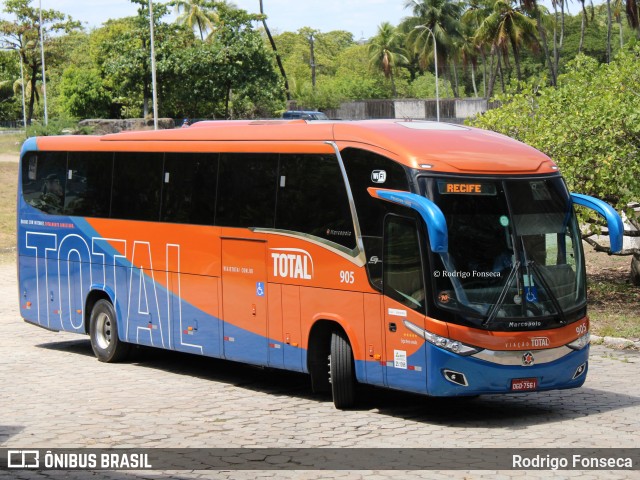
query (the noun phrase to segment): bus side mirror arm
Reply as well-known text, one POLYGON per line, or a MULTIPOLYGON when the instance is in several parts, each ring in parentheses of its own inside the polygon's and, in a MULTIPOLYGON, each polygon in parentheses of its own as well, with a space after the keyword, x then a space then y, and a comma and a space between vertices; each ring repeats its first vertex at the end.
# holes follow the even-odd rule
POLYGON ((571 193, 571 197, 574 204, 583 206, 595 211, 606 219, 609 232, 611 253, 615 253, 622 250, 624 227, 620 215, 608 203, 593 197, 581 194, 571 193))
POLYGON ((369 194, 373 197, 410 208, 418 212, 423 219, 427 227, 431 249, 434 253, 446 253, 448 250, 448 233, 446 221, 444 215, 438 206, 434 203, 426 198, 416 194, 404 191, 389 190, 370 187, 368 190, 369 194))

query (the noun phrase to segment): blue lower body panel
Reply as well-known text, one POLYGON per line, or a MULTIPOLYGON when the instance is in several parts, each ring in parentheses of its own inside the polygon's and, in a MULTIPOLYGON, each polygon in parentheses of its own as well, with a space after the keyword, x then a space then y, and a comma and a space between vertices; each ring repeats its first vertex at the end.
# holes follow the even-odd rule
POLYGON ((575 388, 582 386, 586 378, 589 350, 588 346, 578 351, 573 351, 561 358, 551 362, 536 365, 526 366, 501 365, 471 357, 464 357, 427 344, 427 390, 429 395, 436 396, 461 396, 502 393, 516 393, 512 388, 512 379, 534 378, 538 381, 536 391, 575 388), (464 374, 468 386, 459 385, 446 379, 444 373, 445 369, 464 374), (575 374, 581 366, 580 375, 575 374))

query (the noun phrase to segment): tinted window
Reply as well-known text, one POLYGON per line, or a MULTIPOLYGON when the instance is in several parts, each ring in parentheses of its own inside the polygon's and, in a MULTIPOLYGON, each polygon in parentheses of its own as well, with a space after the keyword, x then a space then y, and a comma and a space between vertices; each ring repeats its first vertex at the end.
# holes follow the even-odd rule
POLYGON ((67 175, 65 194, 65 214, 77 216, 104 217, 109 217, 113 159, 113 153, 103 152, 70 152, 67 175))
POLYGON ((281 155, 276 222, 276 228, 301 232, 323 238, 351 249, 355 248, 356 242, 345 184, 336 157, 327 155, 281 155))
POLYGON ((207 225, 214 225, 218 160, 218 154, 172 153, 166 153, 165 157, 163 201, 161 220, 166 222, 189 223, 207 225))
POLYGON ((420 245, 416 222, 414 220, 402 217, 388 216, 385 231, 384 256, 384 294, 406 306, 423 313, 425 313, 425 302, 424 279, 420 251, 420 245))
POLYGON ((278 155, 272 154, 221 154, 220 159, 220 168, 216 217, 216 225, 235 227, 254 227, 273 228, 274 224, 278 155))
POLYGON ((163 153, 116 153, 114 162, 113 191, 111 211, 111 218, 154 221, 159 220, 163 166, 163 153))
POLYGON ((24 157, 22 165, 22 187, 24 200, 29 204, 47 213, 54 214, 62 214, 65 202, 64 195, 67 156, 66 152, 37 152, 24 157))
POLYGON ((383 220, 386 214, 397 210, 394 206, 387 202, 371 197, 367 190, 370 187, 408 191, 409 187, 407 175, 403 166, 388 158, 368 151, 351 148, 347 148, 341 154, 344 162, 357 211, 367 262, 367 270, 370 281, 377 289, 382 287, 382 242, 383 220))

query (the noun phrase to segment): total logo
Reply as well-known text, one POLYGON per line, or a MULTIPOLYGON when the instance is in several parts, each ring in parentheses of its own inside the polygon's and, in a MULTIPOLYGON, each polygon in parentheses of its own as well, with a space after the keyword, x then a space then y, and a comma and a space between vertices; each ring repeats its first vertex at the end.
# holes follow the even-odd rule
POLYGON ((276 277, 311 280, 313 278, 314 270, 313 260, 310 254, 305 250, 292 248, 277 248, 270 249, 273 262, 273 276, 276 277))

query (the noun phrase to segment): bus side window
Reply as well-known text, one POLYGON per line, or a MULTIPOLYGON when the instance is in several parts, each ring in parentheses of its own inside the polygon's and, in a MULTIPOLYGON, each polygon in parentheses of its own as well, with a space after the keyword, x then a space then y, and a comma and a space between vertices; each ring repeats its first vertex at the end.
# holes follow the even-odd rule
POLYGON ((383 290, 385 295, 399 302, 409 308, 425 313, 425 297, 424 278, 420 250, 420 242, 416 222, 410 218, 388 215, 385 220, 384 243, 384 254, 383 273, 384 285, 383 290))
POLYGON ((66 177, 67 157, 67 152, 45 152, 41 151, 29 154, 23 161, 22 184, 23 198, 30 205, 44 212, 51 214, 62 214, 64 207, 64 193, 66 177))
POLYGON ((218 164, 218 154, 182 153, 165 153, 164 181, 161 220, 165 222, 186 223, 204 225, 214 225, 218 164))
POLYGON ((278 154, 244 154, 221 154, 220 159, 217 203, 216 210, 216 225, 246 228, 252 227, 273 228, 275 212, 278 154))
POLYGON ((278 188, 276 220, 275 226, 279 229, 300 232, 319 237, 351 249, 356 248, 356 242, 349 202, 344 180, 336 157, 327 155, 281 155, 278 188))
POLYGON ((357 211, 367 262, 367 270, 370 282, 377 289, 382 290, 382 250, 383 220, 386 214, 395 210, 391 204, 371 197, 366 188, 371 187, 407 191, 409 190, 408 178, 404 167, 395 161, 372 152, 354 148, 346 148, 341 153, 344 162, 357 211))
POLYGON ((163 153, 125 153, 117 152, 115 156, 111 208, 111 218, 150 221, 158 221, 160 213, 160 198, 162 185, 163 153))
POLYGON ((103 218, 109 216, 113 162, 113 153, 105 152, 70 152, 65 192, 65 214, 75 216, 99 217, 103 218))

